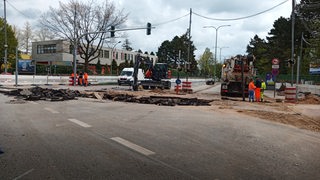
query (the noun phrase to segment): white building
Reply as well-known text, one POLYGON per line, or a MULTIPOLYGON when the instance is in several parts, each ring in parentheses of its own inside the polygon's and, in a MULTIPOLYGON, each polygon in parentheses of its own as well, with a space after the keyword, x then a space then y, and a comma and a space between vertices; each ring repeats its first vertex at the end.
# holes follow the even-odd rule
MULTIPOLYGON (((39 63, 47 64, 66 65, 72 65, 73 59, 72 45, 70 41, 64 40, 50 40, 46 41, 42 41, 32 42, 32 59, 39 63)), ((117 65, 126 61, 130 62, 132 59, 134 62, 135 56, 138 52, 129 51, 121 49, 114 49, 106 47, 103 47, 99 54, 98 58, 90 62, 91 65, 95 64, 100 60, 100 65, 111 65, 113 58, 117 63, 117 65)), ((150 60, 155 61, 157 60, 157 56, 153 55, 140 54, 143 56, 149 56, 150 60)), ((78 54, 76 58, 78 63, 84 63, 84 59, 81 58, 78 54)))

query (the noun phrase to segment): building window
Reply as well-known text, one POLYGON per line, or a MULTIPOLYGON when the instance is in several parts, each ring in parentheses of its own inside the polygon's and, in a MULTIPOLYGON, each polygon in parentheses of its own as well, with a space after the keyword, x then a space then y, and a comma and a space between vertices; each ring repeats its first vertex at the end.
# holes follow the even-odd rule
POLYGON ((50 44, 48 45, 38 45, 37 48, 37 54, 43 54, 56 53, 56 44, 50 44))
POLYGON ((104 50, 104 58, 105 58, 109 59, 110 55, 108 50, 104 50))

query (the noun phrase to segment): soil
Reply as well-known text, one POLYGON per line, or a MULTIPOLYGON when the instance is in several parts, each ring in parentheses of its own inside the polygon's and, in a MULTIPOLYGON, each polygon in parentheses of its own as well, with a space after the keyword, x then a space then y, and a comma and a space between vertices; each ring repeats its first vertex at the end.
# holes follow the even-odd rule
MULTIPOLYGON (((294 126, 301 129, 309 130, 315 132, 320 132, 320 118, 312 118, 301 113, 295 112, 293 106, 300 104, 320 105, 320 97, 312 94, 309 94, 299 98, 298 102, 294 103, 289 103, 266 97, 264 102, 254 102, 242 101, 242 98, 233 98, 221 99, 220 95, 205 94, 200 92, 188 93, 183 93, 177 94, 172 91, 161 90, 155 89, 157 90, 143 91, 138 91, 134 92, 130 91, 124 92, 134 96, 176 96, 187 98, 186 97, 194 98, 195 97, 205 99, 211 99, 210 107, 200 107, 196 106, 193 108, 206 108, 211 111, 220 110, 224 112, 233 112, 242 113, 251 116, 261 118, 259 119, 275 122, 284 124, 294 126)), ((121 93, 119 92, 113 92, 116 93, 121 93)))

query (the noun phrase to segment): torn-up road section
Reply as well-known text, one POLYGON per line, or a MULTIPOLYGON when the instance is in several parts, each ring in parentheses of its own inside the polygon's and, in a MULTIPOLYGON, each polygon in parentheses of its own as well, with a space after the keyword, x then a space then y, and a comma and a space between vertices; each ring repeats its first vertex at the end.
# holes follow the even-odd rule
POLYGON ((168 106, 182 105, 187 106, 187 105, 192 106, 210 106, 210 102, 213 100, 201 99, 193 97, 182 97, 166 95, 157 95, 145 93, 142 95, 139 93, 124 91, 111 90, 89 91, 82 91, 66 89, 52 89, 37 87, 33 88, 25 89, 15 89, 8 91, 2 92, 6 94, 11 96, 15 96, 20 99, 23 99, 29 101, 36 101, 40 100, 53 101, 76 100, 78 97, 89 98, 94 98, 100 100, 106 99, 115 101, 130 102, 134 103, 151 104, 161 105, 168 106))

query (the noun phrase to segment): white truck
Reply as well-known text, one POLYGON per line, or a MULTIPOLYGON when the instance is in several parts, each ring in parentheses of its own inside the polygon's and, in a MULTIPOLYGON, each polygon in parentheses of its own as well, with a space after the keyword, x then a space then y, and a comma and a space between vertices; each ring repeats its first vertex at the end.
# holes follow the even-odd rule
MULTIPOLYGON (((119 87, 121 85, 127 85, 132 86, 133 84, 134 79, 133 75, 134 71, 134 68, 124 68, 121 72, 119 76, 118 77, 118 83, 119 87)), ((138 73, 137 75, 138 81, 138 85, 139 83, 139 82, 145 79, 144 73, 142 69, 138 69, 138 73)))

